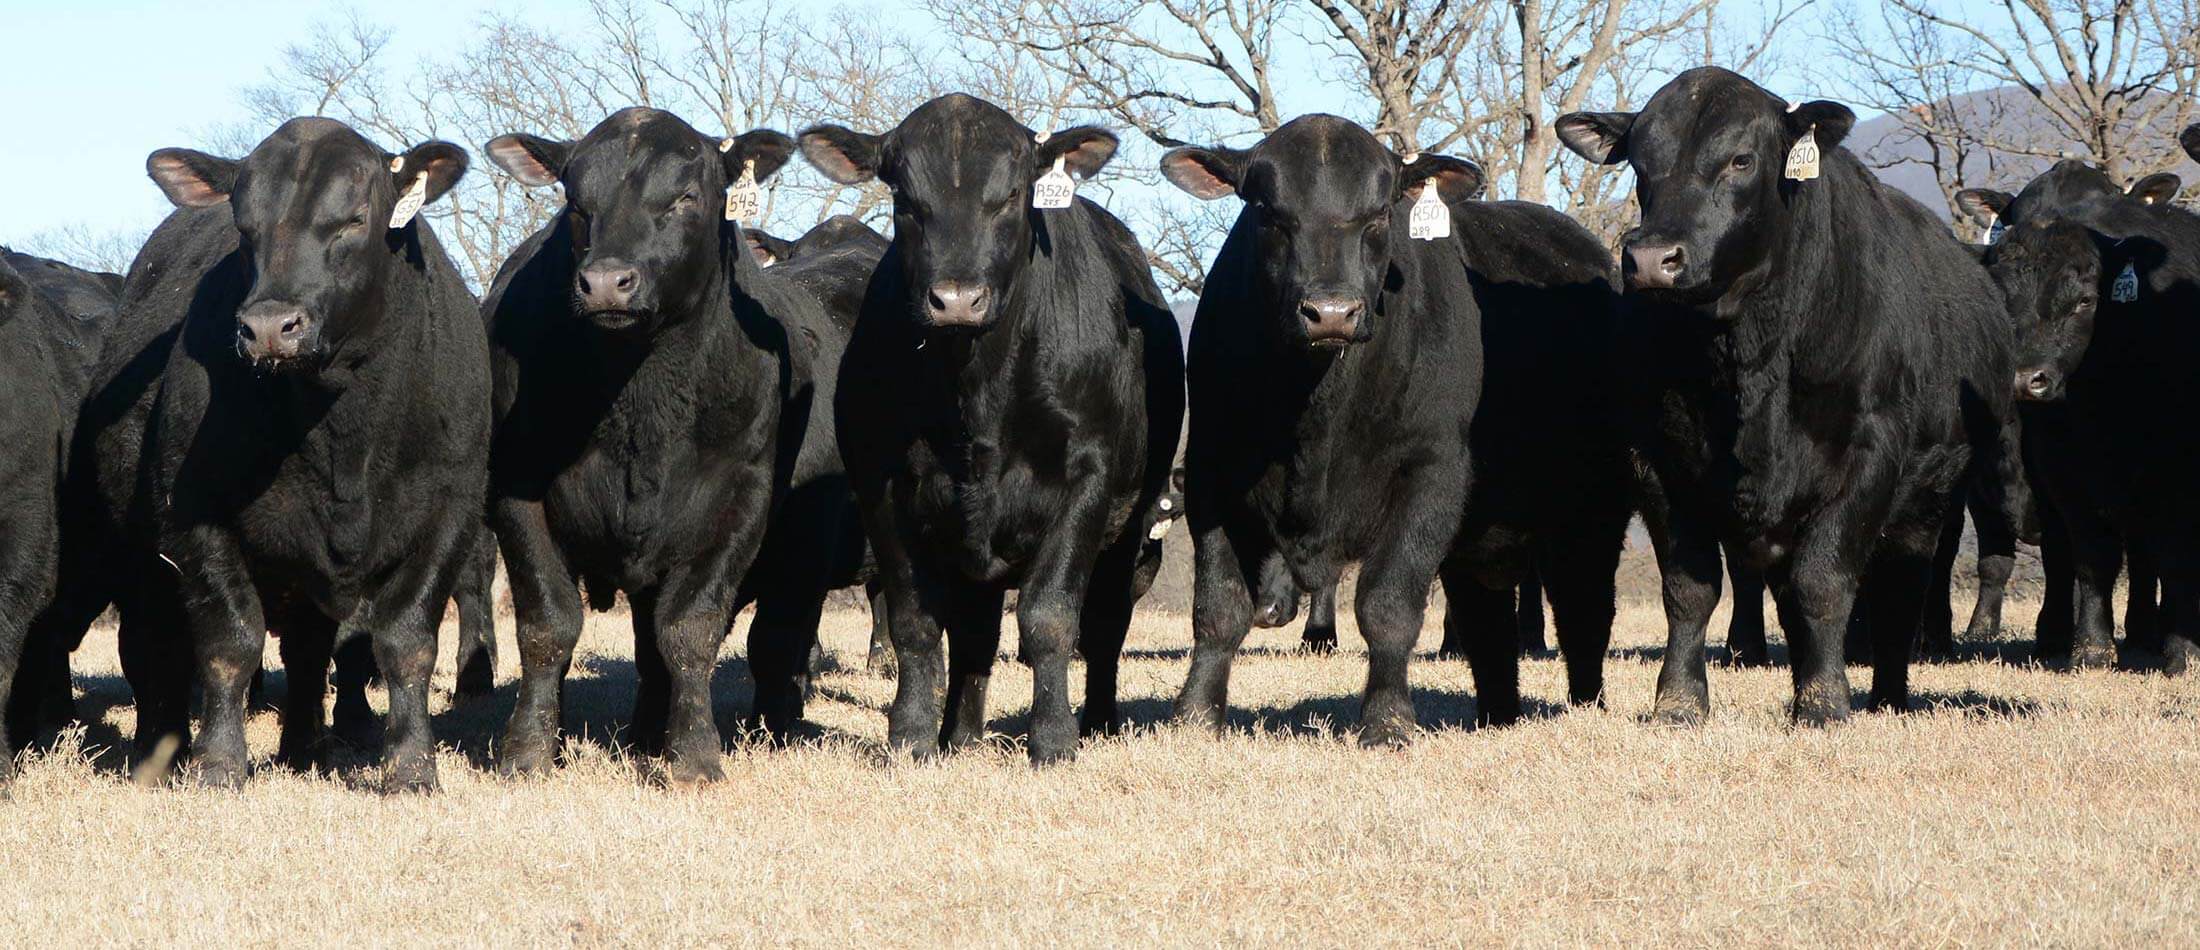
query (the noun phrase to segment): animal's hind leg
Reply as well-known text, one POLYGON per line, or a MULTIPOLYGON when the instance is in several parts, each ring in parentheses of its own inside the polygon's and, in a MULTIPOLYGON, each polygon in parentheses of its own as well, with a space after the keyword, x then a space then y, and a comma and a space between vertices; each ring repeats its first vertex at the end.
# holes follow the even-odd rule
POLYGON ((137 716, 132 752, 133 767, 151 766, 163 773, 190 752, 189 701, 192 679, 192 662, 189 633, 175 596, 171 578, 155 578, 127 593, 117 604, 120 622, 118 634, 119 658, 125 678, 131 688, 137 716))
POLYGON ((1929 602, 1942 594, 1934 585, 1939 579, 1934 569, 1937 533, 1924 528, 1909 533, 1890 535, 1881 540, 1881 549, 1875 556, 1868 575, 1870 624, 1875 643, 1870 701, 1872 709, 1902 711, 1908 709, 1908 669, 1919 617, 1929 609, 1929 602))
POLYGON ((804 714, 804 698, 808 683, 810 654, 816 643, 826 592, 820 589, 770 591, 760 597, 749 630, 748 655, 754 687, 753 718, 777 740, 783 740, 804 714))
POLYGON ((1549 649, 1545 633, 1545 586, 1541 565, 1533 563, 1518 588, 1517 626, 1521 651, 1541 654, 1549 649))
POLYGON ((895 675, 896 658, 893 651, 893 643, 889 625, 889 612, 882 583, 875 578, 866 583, 866 592, 872 619, 869 647, 865 664, 865 670, 876 675, 891 676, 895 675))
POLYGON ((1586 533, 1555 545, 1547 562, 1544 587, 1549 591, 1559 647, 1567 666, 1570 703, 1577 705, 1603 703, 1604 667, 1616 611, 1616 577, 1621 546, 1617 537, 1609 539, 1586 533))
POLYGON ((1511 622, 1513 595, 1511 586, 1495 589, 1484 587, 1471 570, 1456 564, 1446 564, 1439 573, 1448 603, 1445 640, 1463 647, 1469 661, 1476 692, 1478 726, 1505 726, 1517 721, 1522 707, 1518 679, 1519 642, 1517 626, 1511 622))
POLYGON ((457 608, 459 629, 456 647, 457 673, 453 698, 461 701, 488 695, 494 690, 497 655, 493 594, 496 560, 495 545, 489 532, 485 529, 479 533, 473 553, 461 569, 453 599, 457 608))
POLYGON ((1765 666, 1770 663, 1764 610, 1765 584, 1762 576, 1742 563, 1740 559, 1727 552, 1725 566, 1732 590, 1732 609, 1726 639, 1728 662, 1737 667, 1765 666))
POLYGON ((661 637, 657 624, 659 593, 655 591, 630 592, 629 598, 634 642, 636 690, 628 731, 628 743, 634 752, 641 755, 657 755, 663 753, 670 712, 669 670, 661 648, 661 637))
POLYGON ((1334 652, 1337 646, 1337 585, 1332 582, 1311 594, 1307 623, 1302 636, 1302 649, 1312 653, 1323 654, 1334 652))
POLYGON ((1138 547, 1130 547, 1104 556, 1090 583, 1080 615, 1079 650, 1085 660, 1085 702, 1078 721, 1081 736, 1114 732, 1122 725, 1118 703, 1118 683, 1120 659, 1132 617, 1135 589, 1133 574, 1137 566, 1138 547))
POLYGON ((279 618, 278 650, 288 682, 281 714, 282 724, 278 758, 290 768, 303 772, 314 769, 325 729, 328 672, 337 626, 314 610, 299 610, 292 616, 279 618))
MULTIPOLYGON (((340 740, 361 750, 374 748, 379 721, 367 699, 368 684, 380 674, 371 636, 358 634, 333 647, 336 691, 333 733, 340 740)), ((292 678, 291 689, 298 688, 297 680, 292 678)))
POLYGON ((1001 631, 1003 594, 997 589, 980 589, 966 582, 956 582, 949 593, 950 611, 947 619, 948 677, 945 700, 946 718, 938 741, 942 749, 958 749, 980 742, 985 735, 987 696, 992 669, 998 653, 1001 631))
POLYGON ((2127 546, 2127 588, 2125 617, 2126 649, 2166 655, 2165 622, 2168 613, 2157 608, 2157 595, 2159 572, 2157 561, 2146 542, 2135 540, 2127 546))
POLYGON ((1931 559, 1929 584, 1916 631, 1919 655, 1941 659, 1954 656, 1952 593, 1955 562, 1959 553, 1964 521, 1964 507, 1951 504, 1939 531, 1931 559))

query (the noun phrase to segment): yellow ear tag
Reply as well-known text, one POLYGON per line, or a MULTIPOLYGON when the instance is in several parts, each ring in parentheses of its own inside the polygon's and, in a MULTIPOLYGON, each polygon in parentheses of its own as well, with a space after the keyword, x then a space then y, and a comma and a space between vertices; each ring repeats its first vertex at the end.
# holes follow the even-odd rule
MULTIPOLYGON (((388 227, 393 230, 403 228, 410 224, 426 202, 427 175, 423 173, 416 176, 410 188, 398 200, 393 208, 388 227)), ((401 168, 403 160, 401 156, 392 162, 392 171, 397 171, 401 168)))
POLYGON ((1035 183, 1033 189, 1032 207, 1039 209, 1061 209, 1070 207, 1076 195, 1077 183, 1065 167, 1066 156, 1057 156, 1051 170, 1039 178, 1035 183))
POLYGON ((1820 151, 1815 139, 1815 125, 1811 125, 1791 149, 1786 162, 1785 177, 1791 180, 1801 181, 1814 180, 1820 176, 1820 151))
POLYGON ((2138 299, 2140 289, 2139 280, 2134 263, 2128 262, 2112 284, 2111 293, 2111 300, 2118 303, 2129 303, 2138 299))
POLYGON ((1434 180, 1424 180, 1420 194, 1409 209, 1409 237, 1418 240, 1431 241, 1449 237, 1451 233, 1451 218, 1450 209, 1441 199, 1434 180))
POLYGON ((725 220, 756 221, 760 220, 762 199, 759 186, 754 174, 754 159, 745 160, 742 175, 728 188, 725 205, 725 220))

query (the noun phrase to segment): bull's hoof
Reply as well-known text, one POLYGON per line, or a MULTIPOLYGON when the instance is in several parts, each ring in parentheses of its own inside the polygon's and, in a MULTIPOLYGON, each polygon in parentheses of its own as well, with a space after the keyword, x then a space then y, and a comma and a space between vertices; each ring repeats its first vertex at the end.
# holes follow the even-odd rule
POLYGON ((1732 668, 1752 668, 1770 666, 1770 661, 1767 649, 1762 646, 1747 646, 1738 648, 1730 647, 1722 665, 1732 668))
POLYGON ((1816 697, 1806 694, 1797 696, 1792 709, 1792 719, 1798 726, 1821 727, 1838 724, 1847 720, 1850 711, 1846 702, 1835 702, 1828 698, 1816 697))
POLYGON ((1521 708, 1519 702, 1515 700, 1508 703, 1498 703, 1477 710, 1476 722, 1477 728, 1499 728, 1513 725, 1521 718, 1521 708))
POLYGON ((1307 635, 1302 639, 1301 648, 1305 653, 1317 655, 1326 655, 1334 653, 1338 647, 1338 641, 1335 635, 1332 633, 1325 636, 1321 635, 1307 635))
POLYGON ((1363 723, 1358 743, 1363 749, 1398 749, 1411 745, 1412 729, 1410 724, 1395 717, 1380 717, 1363 723))
POLYGON ((702 753, 676 755, 666 760, 664 772, 665 783, 671 788, 695 788, 724 781, 724 774, 720 756, 715 752, 702 753))
POLYGON ((1202 702, 1189 702, 1180 700, 1172 718, 1173 722, 1183 727, 1192 728, 1219 734, 1224 731, 1226 723, 1225 711, 1220 705, 1202 702))
POLYGON ((1080 735, 1085 736, 1107 735, 1111 736, 1119 733, 1123 726, 1119 713, 1113 710, 1102 711, 1089 707, 1080 714, 1080 735))
POLYGON ((1700 692, 1683 692, 1659 693, 1651 714, 1651 721, 1659 725, 1681 727, 1699 727, 1708 717, 1708 696, 1700 692))
POLYGON ((1029 748, 1029 758, 1033 768, 1044 768, 1072 763, 1077 757, 1076 743, 1073 741, 1058 747, 1051 747, 1035 741, 1029 748))
POLYGON ((2073 649, 2068 664, 2071 670, 2089 669, 2108 669, 2116 666, 2116 656, 2114 646, 2098 644, 2079 645, 2073 649))
POLYGON ((330 733, 334 738, 355 749, 372 749, 378 745, 379 719, 368 707, 348 707, 340 703, 333 714, 330 733))
POLYGON ((535 775, 548 773, 554 766, 555 758, 551 742, 540 737, 508 734, 498 747, 497 763, 500 773, 507 776, 535 775))
POLYGON ((386 766, 380 789, 384 795, 414 794, 431 794, 439 791, 440 785, 436 767, 432 757, 420 756, 386 766))
POLYGON ((2165 644, 2163 655, 2163 670, 2166 675, 2172 677, 2184 676, 2200 663, 2200 645, 2195 645, 2192 641, 2180 639, 2165 644))
POLYGON ((239 789, 244 785, 248 772, 244 759, 225 756, 203 755, 196 760, 194 780, 199 787, 213 789, 239 789))
POLYGON ((290 770, 301 773, 312 773, 320 764, 318 737, 294 737, 285 736, 281 742, 277 754, 277 760, 290 770))

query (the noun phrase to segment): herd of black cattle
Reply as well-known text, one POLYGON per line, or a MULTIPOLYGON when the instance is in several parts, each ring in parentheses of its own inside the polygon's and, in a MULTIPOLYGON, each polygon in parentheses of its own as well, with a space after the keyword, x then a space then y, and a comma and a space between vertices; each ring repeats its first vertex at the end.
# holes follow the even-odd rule
MULTIPOLYGON (((2121 187, 2095 168, 2064 161, 2014 195, 1972 190, 1958 199, 1994 236, 1973 248, 1838 147, 1855 116, 1825 100, 1791 106, 1735 73, 1703 68, 1678 76, 1637 113, 1572 113, 1555 124, 1562 142, 1589 161, 1631 165, 1643 216, 1617 261, 1588 230, 1545 206, 1480 200, 1481 170, 1454 157, 1395 154, 1351 121, 1307 115, 1247 149, 1178 147, 1161 160, 1164 177, 1195 197, 1243 202, 1204 287, 1187 352, 1134 234, 1073 188, 1112 158, 1116 137, 1092 126, 1036 133, 993 105, 958 94, 928 102, 883 135, 830 126, 714 138, 659 110, 622 109, 577 142, 505 134, 483 151, 522 183, 562 186, 564 208, 512 254, 478 303, 420 213, 468 169, 465 151, 433 140, 392 155, 331 119, 292 119, 240 161, 163 148, 146 167, 175 206, 123 278, 11 253, 0 270, 0 352, 12 395, 0 408, 0 687, 10 751, 71 719, 69 656, 101 612, 118 610, 120 659, 138 710, 135 754, 228 785, 246 776, 245 716, 270 632, 287 670, 279 759, 311 768, 325 743, 327 671, 336 669, 338 735, 367 735, 366 676, 386 683, 385 786, 435 786, 428 686, 446 604, 460 605, 460 694, 488 692, 494 667, 488 594, 499 551, 509 576, 523 670, 498 758, 513 773, 552 767, 583 608, 630 603, 639 678, 628 738, 681 782, 720 774, 710 679, 736 612, 755 604, 748 649, 757 724, 781 736, 801 717, 826 595, 867 584, 876 618, 872 662, 896 668, 889 743, 918 756, 980 740, 1008 589, 1034 682, 1028 748, 1038 763, 1073 757, 1080 735, 1118 728, 1117 658, 1172 521, 1186 517, 1196 550, 1195 645, 1177 716, 1221 725, 1232 661, 1249 629, 1331 611, 1341 570, 1359 565, 1355 610, 1369 650, 1361 741, 1405 742, 1416 722, 1406 669, 1435 582, 1447 593, 1444 650, 1470 660, 1480 720, 1499 725, 1519 716, 1520 620, 1547 596, 1574 703, 1599 703, 1626 524, 1641 515, 1655 546, 1669 631, 1653 716, 1688 723, 1707 713, 1705 629, 1729 572, 1740 597, 1729 645, 1737 662, 1766 660, 1759 585, 1770 585, 1790 650, 1797 721, 1839 721, 1851 711, 1846 659, 1869 657, 1873 708, 1904 709, 1912 653, 1949 648, 1948 576, 1967 509, 1977 530, 1982 592, 1971 635, 1994 638, 2017 537, 2039 539, 2049 579, 2037 654, 2079 667, 2116 661, 2109 597, 2129 552, 2129 641, 2178 674, 2200 656, 2200 435, 2182 425, 2200 394, 2200 218, 2171 205, 2174 177, 2121 187), (799 153, 836 183, 883 182, 893 193, 893 240, 841 218, 792 243, 742 229, 763 180, 799 153), (1071 716, 1072 655, 1085 667, 1084 709, 1071 716)), ((1309 643, 1333 644, 1334 618, 1317 616, 1309 643)))

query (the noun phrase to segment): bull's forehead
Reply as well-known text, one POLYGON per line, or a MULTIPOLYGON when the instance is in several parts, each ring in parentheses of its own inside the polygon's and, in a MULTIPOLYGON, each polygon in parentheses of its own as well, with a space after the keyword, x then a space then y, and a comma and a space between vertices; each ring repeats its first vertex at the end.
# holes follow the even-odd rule
POLYGON ((568 161, 564 177, 569 197, 613 195, 635 191, 647 194, 676 186, 685 187, 713 166, 715 155, 701 134, 683 120, 665 111, 636 107, 615 112, 580 141, 568 161))
POLYGON ((1028 168, 1033 156, 1033 132, 997 106, 966 95, 956 94, 933 99, 913 111, 888 137, 883 163, 895 186, 919 194, 984 194, 990 196, 1011 191, 1022 182, 1018 170, 1028 168))
POLYGON ((278 217, 350 214, 373 197, 374 182, 384 179, 387 167, 382 151, 345 125, 326 119, 293 119, 257 147, 245 159, 233 198, 240 220, 263 222, 278 217))
POLYGON ((1687 163, 1694 156, 1705 151, 1722 155, 1749 145, 1758 138, 1778 130, 1784 107, 1780 100, 1752 82, 1725 70, 1701 69, 1689 71, 1659 90, 1638 116, 1629 136, 1629 150, 1636 163, 1660 167, 1687 163))
POLYGON ((1395 185, 1396 166, 1390 152, 1358 124, 1331 116, 1306 116, 1282 126, 1254 149, 1244 190, 1273 206, 1303 214, 1358 214, 1377 207, 1387 207, 1395 185))
POLYGON ((2096 201, 2120 198, 2124 193, 2105 172, 2078 161, 2065 159, 2032 181, 2012 200, 2004 216, 2014 222, 2055 217, 2079 212, 2085 206, 2096 201))

